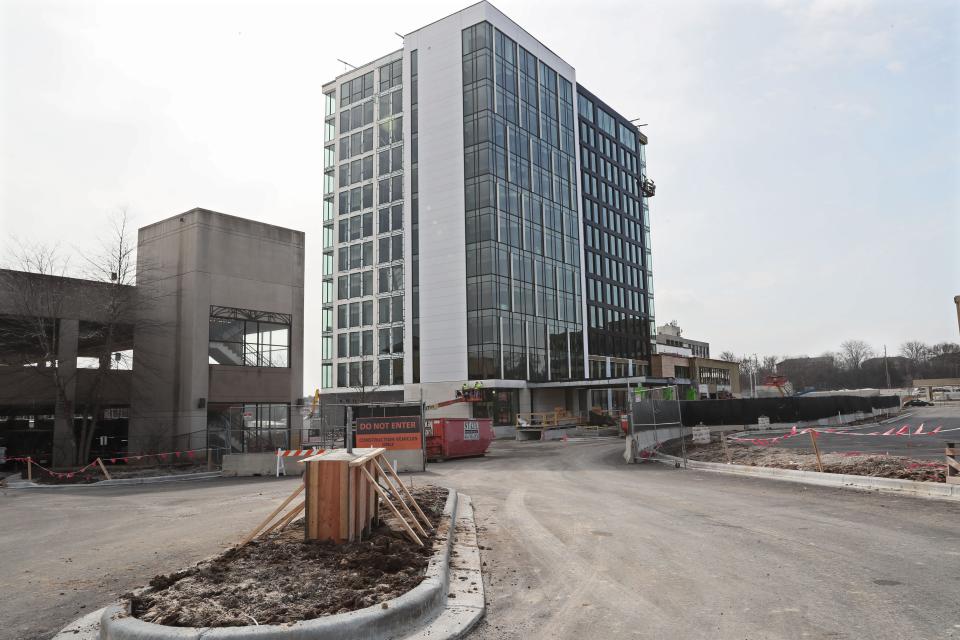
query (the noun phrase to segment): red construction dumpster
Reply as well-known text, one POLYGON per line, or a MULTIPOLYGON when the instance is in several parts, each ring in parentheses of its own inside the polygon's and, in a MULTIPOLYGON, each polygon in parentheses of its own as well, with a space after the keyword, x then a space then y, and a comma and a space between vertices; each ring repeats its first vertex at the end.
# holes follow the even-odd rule
POLYGON ((425 430, 427 458, 431 460, 437 460, 484 455, 494 437, 491 419, 436 418, 425 420, 425 430))

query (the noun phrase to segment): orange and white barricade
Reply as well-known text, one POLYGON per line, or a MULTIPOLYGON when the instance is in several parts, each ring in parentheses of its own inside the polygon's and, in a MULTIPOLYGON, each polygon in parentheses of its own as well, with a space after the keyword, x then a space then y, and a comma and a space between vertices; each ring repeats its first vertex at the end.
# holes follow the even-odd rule
POLYGON ((281 472, 286 475, 285 470, 284 459, 288 457, 303 458, 321 453, 325 450, 315 447, 313 448, 289 450, 277 449, 276 458, 276 477, 280 476, 281 472))

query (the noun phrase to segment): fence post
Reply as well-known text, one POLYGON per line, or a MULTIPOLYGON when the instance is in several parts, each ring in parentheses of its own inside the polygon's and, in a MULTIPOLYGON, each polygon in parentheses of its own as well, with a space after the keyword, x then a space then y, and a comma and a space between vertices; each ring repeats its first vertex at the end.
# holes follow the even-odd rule
POLYGON ((27 480, 32 482, 32 457, 27 456, 27 480))
POLYGON ((810 435, 812 444, 816 455, 818 468, 819 472, 823 473, 823 468, 821 456, 816 440, 816 430, 810 429, 809 433, 810 435))

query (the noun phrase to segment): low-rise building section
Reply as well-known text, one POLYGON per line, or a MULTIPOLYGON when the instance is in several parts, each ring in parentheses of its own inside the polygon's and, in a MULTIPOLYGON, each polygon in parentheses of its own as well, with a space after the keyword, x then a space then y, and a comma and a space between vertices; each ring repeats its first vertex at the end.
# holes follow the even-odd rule
POLYGON ((88 447, 92 455, 118 457, 127 453, 212 450, 219 452, 267 451, 296 444, 299 433, 303 372, 304 233, 199 208, 139 229, 135 286, 3 270, 0 274, 0 446, 6 446, 8 456, 27 455, 62 466, 78 462, 78 451, 88 447), (84 433, 92 439, 85 447, 78 435, 84 433))

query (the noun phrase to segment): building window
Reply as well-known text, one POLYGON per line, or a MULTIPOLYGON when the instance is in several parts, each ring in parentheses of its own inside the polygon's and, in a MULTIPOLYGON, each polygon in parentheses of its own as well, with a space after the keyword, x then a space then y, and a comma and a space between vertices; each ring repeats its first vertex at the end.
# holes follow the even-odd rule
POLYGON ((211 307, 209 325, 208 364, 259 367, 289 367, 290 332, 292 319, 291 315, 223 307, 211 307))
POLYGON ((399 145, 391 148, 379 151, 378 156, 378 175, 383 176, 396 171, 401 171, 403 167, 402 162, 403 150, 403 146, 399 145))
POLYGON ((388 93, 382 94, 379 98, 379 112, 378 119, 384 119, 402 113, 402 98, 403 94, 402 89, 388 93))
POLYGON ((379 284, 378 293, 385 293, 402 290, 403 286, 403 268, 401 264, 393 267, 384 267, 379 269, 379 277, 378 275, 379 284))
POLYGON ((382 234, 387 232, 401 230, 403 226, 403 206, 402 203, 379 209, 379 219, 378 232, 382 234))
POLYGON ((373 96, 374 92, 374 72, 371 71, 350 81, 345 82, 340 85, 340 101, 341 109, 350 104, 373 96))
POLYGON ((402 60, 397 60, 393 62, 379 67, 380 79, 379 91, 383 92, 402 83, 402 60))
POLYGON ((249 403, 236 405, 214 404, 209 405, 207 411, 207 433, 208 443, 221 447, 227 452, 275 452, 278 448, 287 449, 289 444, 290 426, 289 415, 291 406, 284 404, 249 403))
POLYGON ((378 147, 384 147, 402 141, 402 115, 390 120, 378 123, 378 147))

